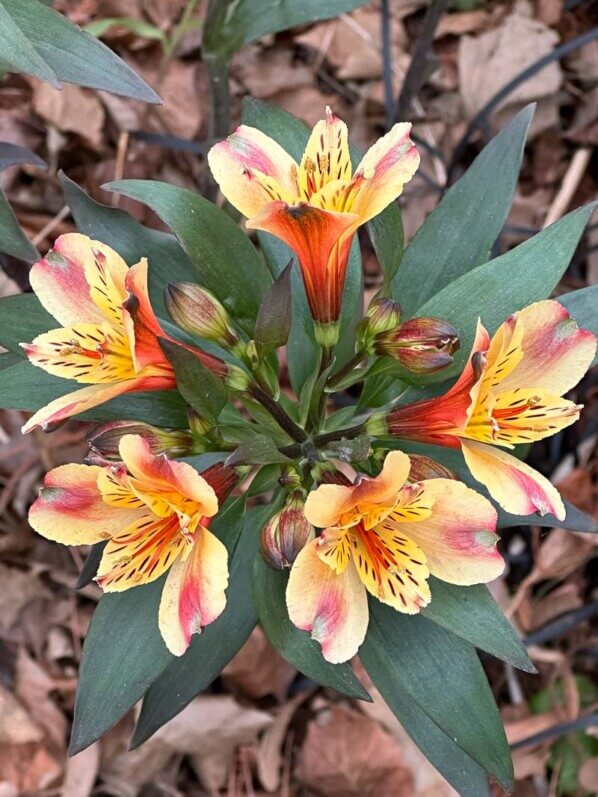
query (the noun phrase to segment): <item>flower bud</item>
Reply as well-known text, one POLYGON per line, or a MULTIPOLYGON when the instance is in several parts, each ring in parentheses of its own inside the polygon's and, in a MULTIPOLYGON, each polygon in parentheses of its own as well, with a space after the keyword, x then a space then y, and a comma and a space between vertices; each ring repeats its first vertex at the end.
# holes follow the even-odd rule
POLYGON ((358 326, 357 333, 358 348, 365 351, 371 351, 376 336, 389 332, 396 329, 400 322, 401 306, 389 298, 379 297, 371 301, 365 317, 358 326))
POLYGON ((413 318, 401 324, 394 330, 378 335, 374 343, 376 354, 389 356, 398 361, 408 371, 419 374, 428 374, 448 366, 452 361, 452 355, 459 349, 460 339, 458 330, 443 320, 431 317, 413 318))
POLYGON ((165 303, 170 316, 181 328, 206 340, 210 340, 228 349, 236 345, 239 341, 227 311, 211 292, 193 283, 171 283, 166 286, 165 293, 165 303))
POLYGON ((284 507, 269 520, 262 530, 260 544, 262 555, 267 565, 273 569, 282 570, 290 566, 303 548, 314 535, 313 529, 305 517, 304 512, 304 500, 301 492, 297 491, 291 494, 284 507))
POLYGON ((155 427, 141 422, 113 421, 95 427, 88 439, 90 451, 86 459, 87 464, 104 464, 108 461, 120 461, 119 444, 122 437, 127 434, 139 435, 148 442, 153 454, 165 454, 169 457, 180 457, 191 453, 192 441, 190 432, 186 430, 177 430, 155 427))
POLYGON ((246 471, 245 468, 228 467, 224 463, 220 462, 213 465, 202 471, 201 475, 214 490, 218 498, 219 506, 223 503, 240 481, 246 471))
POLYGON ((458 478, 453 471, 434 460, 426 456, 417 454, 409 454, 410 463, 409 482, 418 482, 429 479, 437 478, 452 479, 454 480, 458 478))

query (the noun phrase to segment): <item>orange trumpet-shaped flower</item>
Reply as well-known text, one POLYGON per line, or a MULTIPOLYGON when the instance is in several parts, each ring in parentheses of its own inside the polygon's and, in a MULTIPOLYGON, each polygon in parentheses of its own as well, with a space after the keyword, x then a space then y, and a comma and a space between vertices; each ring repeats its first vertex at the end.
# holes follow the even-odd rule
POLYGON ((31 507, 29 518, 32 527, 44 537, 69 545, 87 545, 107 540, 95 580, 105 592, 119 592, 154 581, 168 572, 163 588, 158 620, 161 633, 168 648, 175 655, 182 655, 188 646, 192 635, 217 618, 225 608, 225 592, 228 582, 227 552, 225 546, 208 528, 210 520, 217 512, 219 503, 237 480, 234 470, 217 465, 200 475, 188 464, 169 460, 165 456, 153 454, 147 441, 137 435, 125 435, 120 442, 121 464, 106 466, 67 464, 54 469, 47 474, 40 495, 31 507))
MULTIPOLYGON (((509 317, 499 328, 491 340, 485 328, 479 322, 471 356, 457 383, 442 396, 392 410, 385 419, 384 428, 395 436, 461 449, 468 467, 475 479, 484 484, 491 494, 506 511, 521 515, 552 512, 560 521, 566 516, 565 508, 558 492, 546 478, 503 449, 549 437, 577 421, 581 407, 561 397, 578 383, 591 364, 596 350, 596 337, 589 331, 580 329, 564 307, 556 301, 547 300, 533 304, 509 317)), ((380 419, 369 421, 372 433, 380 419)))
POLYGON ((333 663, 346 661, 354 656, 365 637, 369 620, 367 592, 400 612, 416 614, 431 601, 427 580, 430 574, 452 584, 469 585, 491 581, 503 572, 504 562, 496 548, 496 512, 488 500, 458 481, 436 478, 409 484, 410 460, 406 454, 395 451, 388 454, 380 474, 376 479, 363 478, 354 485, 323 484, 309 495, 305 507, 305 515, 310 524, 324 529, 323 533, 301 550, 292 567, 286 595, 290 619, 299 628, 308 631, 321 645, 324 658, 333 663))
POLYGON ((313 319, 321 325, 334 324, 339 316, 346 270, 352 238, 358 227, 379 213, 401 194, 403 187, 413 176, 419 165, 419 155, 409 136, 411 124, 397 124, 369 150, 353 174, 349 151, 347 127, 327 107, 326 118, 315 125, 299 165, 276 141, 256 129, 242 125, 226 140, 215 145, 208 154, 210 168, 225 197, 248 218, 247 226, 272 233, 287 243, 297 254, 313 319))
MULTIPOLYGON (((21 344, 31 362, 51 374, 88 385, 78 390, 60 397, 36 412, 23 427, 24 432, 62 420, 96 406, 124 393, 175 388, 174 371, 160 348, 158 337, 169 338, 158 322, 150 304, 147 287, 147 262, 144 258, 130 269, 116 252, 106 245, 80 234, 73 233, 60 236, 49 253, 32 267, 30 277, 32 288, 43 306, 63 326, 36 337, 32 343, 21 344)), ((194 352, 208 368, 221 375, 226 374, 226 365, 220 360, 194 348, 194 352)))

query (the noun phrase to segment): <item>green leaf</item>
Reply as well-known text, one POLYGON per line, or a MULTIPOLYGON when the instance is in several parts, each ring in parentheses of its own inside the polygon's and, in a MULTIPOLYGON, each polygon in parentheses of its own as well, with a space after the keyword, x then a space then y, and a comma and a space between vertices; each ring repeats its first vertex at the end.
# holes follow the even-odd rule
POLYGON ((241 444, 231 455, 226 462, 227 466, 240 465, 260 465, 277 463, 284 464, 291 462, 291 460, 279 451, 272 439, 266 435, 261 434, 257 434, 241 444))
POLYGON ((108 541, 103 541, 93 545, 89 553, 86 558, 78 577, 75 587, 77 589, 81 589, 91 583, 97 573, 100 564, 104 549, 108 541))
POLYGON ((0 5, 0 61, 3 69, 32 75, 59 89, 61 81, 103 90, 151 103, 161 103, 160 98, 148 84, 144 81, 121 59, 106 46, 73 24, 66 18, 37 0, 1 0, 0 5))
MULTIPOLYGON (((448 190, 437 207, 425 221, 406 250, 399 270, 393 284, 393 298, 401 304, 406 315, 410 316, 428 300, 449 284, 487 260, 492 246, 501 231, 510 209, 518 179, 525 141, 535 106, 529 104, 482 151, 462 178, 448 190)), ((482 295, 471 294, 477 301, 482 295)))
POLYGON ((281 473, 281 467, 277 464, 263 465, 257 472, 252 481, 247 492, 248 497, 255 497, 275 490, 279 485, 279 480, 281 473))
POLYGON ((396 200, 370 221, 367 225, 370 238, 380 265, 384 280, 382 292, 386 296, 390 291, 393 280, 400 266, 404 250, 404 233, 400 209, 396 200))
MULTIPOLYGON (((598 336, 598 285, 594 285, 578 290, 556 297, 559 302, 564 306, 575 320, 580 328, 586 329, 598 336)), ((592 364, 592 367, 598 363, 598 352, 592 364)))
POLYGON ((165 576, 149 584, 136 587, 123 592, 104 595, 95 612, 84 644, 69 752, 72 756, 84 749, 98 739, 111 727, 138 701, 173 658, 163 642, 158 626, 158 610, 162 588, 165 580, 165 576))
POLYGON ((0 344, 22 358, 26 358, 25 352, 19 344, 30 342, 38 335, 60 326, 56 320, 44 309, 35 295, 31 294, 20 294, 0 299, 0 344))
POLYGON ((491 334, 503 323, 510 314, 550 295, 571 261, 588 220, 596 206, 594 202, 572 212, 512 250, 470 271, 444 288, 417 310, 416 316, 438 316, 452 324, 461 332, 461 347, 450 367, 426 379, 421 379, 421 383, 445 380, 461 372, 470 354, 478 316, 491 334))
POLYGON ((121 28, 126 30, 140 37, 151 40, 166 41, 167 37, 164 31, 142 19, 138 19, 129 17, 112 17, 92 21, 83 28, 88 34, 96 38, 100 38, 109 30, 114 27, 121 28))
POLYGON ((27 148, 8 142, 0 142, 0 171, 14 165, 23 164, 29 164, 44 169, 48 168, 46 163, 42 158, 27 148))
POLYGON ((3 191, 0 190, 0 252, 7 254, 31 264, 35 262, 39 259, 39 253, 22 230, 14 213, 3 191))
POLYGON ((508 791, 512 785, 513 774, 508 745, 498 711, 482 667, 472 645, 422 616, 406 616, 374 599, 370 599, 370 622, 367 637, 360 649, 360 657, 374 683, 392 708, 394 702, 393 689, 394 683, 400 685, 423 712, 469 756, 491 775, 508 791))
POLYGON ((203 50, 210 56, 226 60, 235 52, 250 42, 270 34, 308 23, 334 17, 363 5, 364 0, 286 0, 211 0, 206 20, 203 36, 203 50))
POLYGON ((160 343, 165 355, 173 367, 178 389, 188 405, 201 417, 215 425, 222 410, 228 400, 228 392, 222 380, 203 365, 193 353, 175 343, 161 338, 160 343))
POLYGON ((536 669, 530 660, 520 637, 499 608, 486 586, 482 584, 465 587, 450 584, 430 576, 432 601, 421 613, 428 619, 440 625, 469 642, 478 648, 526 672, 537 673, 536 669))
MULTIPOLYGON (((184 429, 188 427, 186 405, 177 391, 153 391, 128 394, 121 396, 76 416, 79 420, 105 420, 122 419, 146 422, 158 426, 172 427, 184 429)), ((34 411, 47 404, 54 399, 81 388, 75 381, 53 377, 24 359, 4 369, 3 377, 0 381, 0 407, 34 411)))
POLYGON ((264 296, 258 314, 255 327, 254 337, 262 358, 267 352, 285 345, 289 337, 292 320, 292 307, 291 284, 292 261, 287 266, 276 279, 264 296))
POLYGON ((194 192, 162 182, 146 180, 123 180, 107 184, 104 188, 140 201, 152 208, 173 231, 196 268, 201 283, 215 294, 243 330, 249 335, 253 332, 255 320, 264 294, 272 282, 264 263, 243 231, 219 208, 194 192))
POLYGON ((251 573, 249 565, 256 553, 259 542, 259 531, 272 511, 271 507, 262 507, 244 512, 244 498, 238 498, 229 503, 228 507, 216 516, 211 528, 225 543, 229 551, 230 561, 230 575, 226 607, 221 616, 203 630, 201 634, 194 636, 186 653, 181 658, 174 658, 162 674, 151 686, 144 698, 141 711, 131 746, 136 747, 146 740, 166 722, 177 714, 200 692, 206 689, 246 641, 257 620, 251 596, 251 573))
POLYGON ((353 672, 349 664, 330 664, 323 658, 319 644, 310 638, 309 634, 296 628, 289 619, 286 606, 285 594, 288 577, 288 571, 276 571, 268 567, 259 553, 255 558, 252 583, 253 598, 260 624, 269 640, 280 654, 284 658, 306 676, 325 686, 331 687, 343 694, 363 700, 370 700, 370 697, 353 672))
POLYGON ((72 213, 79 231, 110 246, 121 255, 129 266, 136 264, 143 257, 148 258, 148 278, 151 303, 158 315, 165 315, 165 310, 163 295, 165 285, 169 282, 183 282, 197 279, 197 271, 173 235, 144 227, 125 211, 107 206, 95 201, 61 171, 59 175, 66 201, 72 213))

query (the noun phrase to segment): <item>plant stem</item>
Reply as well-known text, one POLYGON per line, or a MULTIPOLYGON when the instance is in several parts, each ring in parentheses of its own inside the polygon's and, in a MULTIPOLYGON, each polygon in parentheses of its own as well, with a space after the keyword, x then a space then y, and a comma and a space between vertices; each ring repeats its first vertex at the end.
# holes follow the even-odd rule
POLYGON ((345 378, 350 373, 361 364, 366 357, 366 353, 362 351, 359 351, 336 373, 328 379, 326 387, 329 389, 333 388, 345 378))
POLYGON ((214 141, 221 139, 228 135, 230 126, 230 102, 228 62, 222 57, 218 56, 206 55, 204 59, 209 73, 211 97, 211 108, 209 132, 209 138, 214 141))
POLYGON ((198 5, 199 0, 188 0, 180 20, 169 39, 165 48, 164 54, 160 64, 156 78, 156 86, 159 91, 167 71, 170 61, 174 56, 191 18, 198 5))
POLYGON ((366 424, 362 423, 349 428, 337 430, 320 434, 314 438, 314 444, 319 447, 335 440, 346 439, 353 439, 363 432, 366 424))
POLYGON ((260 403, 266 409, 282 428, 285 431, 297 442, 302 443, 307 440, 307 434, 286 412, 276 399, 269 395, 258 385, 254 383, 248 387, 248 393, 260 403))
MULTIPOLYGON (((327 396, 324 383, 321 388, 320 394, 317 400, 317 407, 316 411, 309 421, 308 428, 312 432, 318 429, 325 411, 326 402, 327 396)), ((318 375, 315 385, 316 387, 323 374, 330 365, 332 361, 332 348, 327 347, 323 347, 321 351, 321 358, 319 366, 318 375)))

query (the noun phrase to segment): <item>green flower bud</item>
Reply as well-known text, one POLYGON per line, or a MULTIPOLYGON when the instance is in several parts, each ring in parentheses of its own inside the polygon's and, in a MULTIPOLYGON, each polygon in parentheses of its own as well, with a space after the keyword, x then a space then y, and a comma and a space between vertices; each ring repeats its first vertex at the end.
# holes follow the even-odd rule
POLYGON ((147 441, 153 454, 165 454, 170 457, 180 457, 189 454, 192 448, 192 436, 188 430, 178 430, 163 428, 158 428, 141 422, 113 421, 94 427, 88 440, 90 451, 85 461, 91 464, 104 464, 105 462, 120 461, 119 444, 122 437, 128 434, 139 435, 147 441))
POLYGON ((224 307, 210 291, 192 283, 171 283, 166 286, 165 293, 165 304, 171 317, 181 328, 206 340, 212 341, 227 349, 234 347, 240 342, 234 330, 230 317, 224 307))
POLYGON ((356 335, 357 339, 357 349, 371 353, 374 348, 374 341, 377 336, 396 329, 400 323, 401 309, 399 304, 388 298, 379 297, 372 300, 368 308, 366 315, 359 324, 356 335))

